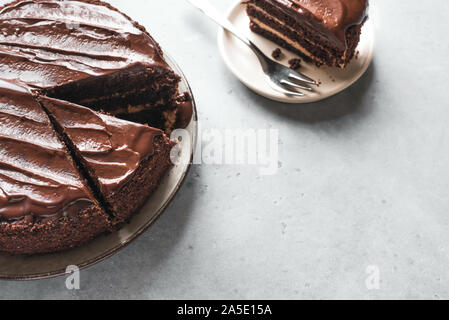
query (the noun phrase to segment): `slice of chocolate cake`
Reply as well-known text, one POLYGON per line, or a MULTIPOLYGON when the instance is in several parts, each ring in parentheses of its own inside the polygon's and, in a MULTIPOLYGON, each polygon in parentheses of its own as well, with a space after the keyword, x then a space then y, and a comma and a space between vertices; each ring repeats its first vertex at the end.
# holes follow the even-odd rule
POLYGON ((172 165, 170 158, 170 154, 175 142, 170 141, 161 130, 123 120, 97 112, 82 106, 51 98, 39 97, 40 102, 50 115, 59 130, 64 136, 67 144, 96 185, 98 193, 102 195, 102 201, 114 217, 117 224, 129 219, 146 201, 158 186, 162 177, 172 165))
POLYGON ((251 30, 273 41, 279 45, 298 54, 308 61, 313 61, 320 65, 344 68, 354 56, 360 39, 361 29, 367 18, 368 0, 247 0, 247 13, 250 18, 250 26, 251 30))
POLYGON ((31 94, 24 88, 14 83, 0 80, 0 251, 16 254, 31 254, 52 252, 66 249, 81 245, 110 229, 109 218, 98 203, 83 177, 71 158, 69 152, 60 141, 45 112, 31 94))
POLYGON ((0 79, 19 79, 41 93, 101 110, 117 116, 139 113, 139 122, 158 122, 163 117, 163 124, 174 125, 174 115, 180 77, 174 73, 165 60, 161 48, 143 27, 108 4, 98 0, 18 0, 0 8, 0 79))

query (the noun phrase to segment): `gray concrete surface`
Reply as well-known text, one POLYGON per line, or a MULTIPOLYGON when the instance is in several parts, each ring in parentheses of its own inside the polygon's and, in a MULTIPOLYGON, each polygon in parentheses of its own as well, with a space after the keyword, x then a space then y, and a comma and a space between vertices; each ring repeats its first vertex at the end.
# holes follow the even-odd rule
MULTIPOLYGON (((155 226, 121 253, 81 273, 81 291, 67 291, 64 278, 30 282, 0 282, 0 298, 45 298, 82 299, 134 298, 163 299, 180 298, 257 299, 344 298, 376 299, 383 298, 449 298, 449 86, 449 43, 447 39, 449 2, 445 0, 429 0, 424 6, 421 0, 373 0, 377 42, 375 61, 363 78, 348 90, 326 101, 309 105, 285 105, 269 101, 254 94, 241 84, 226 68, 216 46, 217 27, 182 0, 149 1, 145 0, 116 0, 111 2, 147 27, 182 67, 191 83, 197 100, 202 128, 244 128, 279 129, 280 159, 278 175, 260 177, 258 168, 253 166, 195 166, 179 195, 155 226), (366 285, 373 271, 379 271, 380 286, 377 291, 366 285)), ((212 0, 219 8, 226 9, 234 0, 212 0)))

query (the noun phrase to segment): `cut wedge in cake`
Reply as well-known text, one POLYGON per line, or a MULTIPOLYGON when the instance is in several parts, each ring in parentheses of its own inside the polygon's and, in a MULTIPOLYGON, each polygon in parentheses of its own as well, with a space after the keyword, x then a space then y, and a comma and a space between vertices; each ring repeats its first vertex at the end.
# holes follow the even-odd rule
POLYGON ((362 28, 367 18, 368 0, 247 0, 247 13, 250 19, 250 27, 252 31, 259 34, 285 48, 302 56, 305 60, 314 62, 318 65, 345 68, 354 57, 360 38, 362 28))
POLYGON ((56 0, 20 0, 9 4, 0 9, 0 28, 5 31, 0 33, 0 78, 20 80, 39 92, 55 98, 59 98, 101 110, 117 116, 139 113, 139 120, 143 123, 153 123, 162 118, 169 131, 175 123, 174 117, 180 77, 176 75, 167 63, 159 45, 144 28, 108 4, 100 1, 86 0, 61 1, 56 0))
POLYGON ((68 150, 59 139, 43 109, 30 93, 24 88, 14 83, 0 80, 0 251, 18 254, 32 254, 57 251, 81 245, 110 229, 109 217, 99 204, 79 169, 73 161, 68 150))
POLYGON ((172 165, 170 158, 171 150, 176 143, 169 140, 161 130, 144 125, 130 122, 97 112, 82 106, 51 98, 40 97, 39 100, 50 116, 57 129, 64 137, 65 142, 72 151, 80 165, 89 175, 101 197, 101 202, 117 224, 127 221, 134 213, 144 205, 146 201, 158 186, 163 176, 172 165))

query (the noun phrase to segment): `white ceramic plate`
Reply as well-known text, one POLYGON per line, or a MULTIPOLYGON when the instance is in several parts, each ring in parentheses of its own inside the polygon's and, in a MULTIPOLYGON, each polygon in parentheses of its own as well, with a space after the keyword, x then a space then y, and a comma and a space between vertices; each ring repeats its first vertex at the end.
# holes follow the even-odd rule
POLYGON ((165 210, 181 187, 188 173, 193 157, 197 136, 197 115, 195 102, 189 85, 181 70, 167 54, 165 58, 174 71, 182 77, 180 92, 189 92, 193 100, 194 113, 190 124, 186 129, 190 138, 190 143, 182 142, 185 147, 182 154, 184 158, 181 164, 173 167, 163 179, 161 184, 142 210, 132 218, 131 222, 118 231, 108 235, 102 236, 82 247, 58 253, 32 256, 28 257, 22 256, 13 256, 5 254, 0 254, 0 279, 13 280, 32 280, 52 277, 64 274, 68 266, 75 265, 81 269, 99 262, 111 256, 129 244, 148 229, 165 210))
MULTIPOLYGON (((218 43, 221 54, 226 64, 231 71, 241 82, 255 92, 267 98, 277 101, 288 103, 306 103, 315 102, 332 96, 346 89, 360 78, 368 68, 374 56, 374 31, 372 20, 368 20, 363 27, 361 39, 357 49, 359 52, 357 59, 353 59, 349 65, 344 69, 324 67, 318 68, 312 63, 302 63, 302 67, 299 71, 321 83, 319 87, 314 87, 314 92, 311 93, 307 92, 305 97, 296 97, 288 96, 273 90, 265 80, 263 72, 257 59, 253 52, 244 44, 230 33, 220 28, 218 36, 218 43)), ((280 46, 252 32, 249 27, 249 19, 245 10, 245 5, 239 0, 231 9, 228 14, 228 18, 238 29, 243 31, 267 56, 271 57, 272 52, 280 46)), ((281 49, 285 56, 280 62, 288 66, 288 60, 299 57, 283 48, 281 49)))

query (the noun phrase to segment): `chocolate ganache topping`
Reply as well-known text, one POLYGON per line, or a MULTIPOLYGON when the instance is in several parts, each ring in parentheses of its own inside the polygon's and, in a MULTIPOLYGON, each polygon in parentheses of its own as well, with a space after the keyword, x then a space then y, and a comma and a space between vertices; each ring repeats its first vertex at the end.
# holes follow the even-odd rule
POLYGON ((283 12, 295 19, 301 23, 310 23, 316 29, 321 32, 323 36, 327 37, 329 41, 333 42, 339 49, 343 50, 347 48, 346 32, 349 27, 360 24, 367 18, 368 0, 266 0, 277 6, 283 8, 283 12))
POLYGON ((4 79, 18 79, 37 89, 45 89, 94 76, 108 75, 124 68, 137 64, 149 65, 155 68, 169 68, 164 59, 160 47, 143 28, 123 14, 104 4, 99 4, 77 1, 45 0, 24 0, 15 2, 3 8, 0 12, 0 77, 4 79))
POLYGON ((88 167, 92 170, 92 175, 96 176, 104 192, 109 193, 118 191, 135 173, 141 162, 154 154, 154 138, 162 135, 162 131, 147 126, 126 121, 97 112, 85 107, 54 99, 42 97, 40 99, 52 115, 61 126, 65 133, 73 143, 88 167))
POLYGON ((49 119, 41 107, 27 90, 15 83, 0 80, 0 220, 19 220, 24 217, 30 215, 41 218, 46 218, 56 215, 70 216, 91 205, 93 201, 90 192, 85 186, 65 148, 59 140, 51 125, 49 119))

